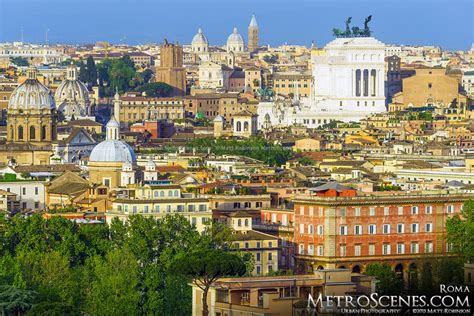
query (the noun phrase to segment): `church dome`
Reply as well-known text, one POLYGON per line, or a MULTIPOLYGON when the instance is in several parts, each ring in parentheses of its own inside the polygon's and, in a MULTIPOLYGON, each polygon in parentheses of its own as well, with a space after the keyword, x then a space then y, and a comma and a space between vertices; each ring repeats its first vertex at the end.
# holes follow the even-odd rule
POLYGON ((8 105, 8 109, 20 109, 24 110, 33 109, 55 109, 55 103, 49 89, 37 80, 37 71, 35 67, 30 67, 27 71, 27 80, 23 83, 18 86, 12 93, 8 105))
POLYGON ((87 88, 84 83, 78 80, 71 80, 67 79, 61 83, 58 87, 55 93, 55 100, 57 104, 64 102, 77 102, 83 104, 89 103, 89 93, 87 88))
POLYGON ((243 37, 241 36, 236 27, 234 27, 233 32, 228 38, 227 40, 227 44, 242 44, 243 46, 244 42, 243 37))
POLYGON ((228 38, 227 41, 226 47, 228 52, 243 52, 244 50, 244 41, 241 35, 238 33, 237 28, 234 27, 233 32, 228 38))
POLYGON ((89 160, 91 162, 136 162, 136 157, 134 152, 132 148, 128 144, 123 141, 114 139, 110 139, 102 142, 95 146, 90 155, 89 160))
POLYGON ((125 142, 119 139, 120 124, 113 114, 106 126, 106 140, 102 142, 95 146, 90 155, 89 160, 91 162, 136 162, 136 157, 134 152, 132 148, 125 142))
POLYGON ((200 27, 198 30, 198 33, 194 36, 192 41, 192 45, 199 44, 203 44, 208 45, 208 41, 206 37, 202 32, 202 30, 200 27))

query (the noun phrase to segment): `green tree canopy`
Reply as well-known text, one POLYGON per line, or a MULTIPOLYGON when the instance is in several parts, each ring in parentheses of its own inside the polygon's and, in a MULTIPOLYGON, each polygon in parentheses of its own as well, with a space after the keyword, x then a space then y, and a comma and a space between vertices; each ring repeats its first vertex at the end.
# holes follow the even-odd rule
POLYGON ((374 263, 368 265, 366 269, 365 274, 370 275, 376 277, 378 281, 377 286, 377 292, 381 295, 395 295, 400 294, 401 290, 403 287, 403 280, 399 278, 390 266, 384 264, 374 263))
POLYGON ((19 67, 25 67, 29 65, 28 59, 24 58, 25 57, 17 56, 19 57, 14 57, 10 58, 10 61, 14 64, 19 67))
POLYGON ((161 82, 155 82, 153 83, 147 83, 137 88, 136 90, 140 92, 145 92, 147 97, 166 97, 170 96, 173 90, 173 87, 165 83, 161 82))
POLYGON ((456 214, 452 217, 447 219, 446 224, 447 238, 448 242, 452 244, 454 251, 458 253, 467 261, 471 262, 474 258, 474 200, 469 200, 464 203, 461 215, 456 214))
POLYGON ((190 253, 180 253, 173 262, 170 267, 170 273, 177 275, 183 275, 192 278, 195 284, 203 291, 202 302, 203 308, 202 315, 207 316, 209 313, 207 301, 207 294, 212 283, 225 276, 243 276, 246 272, 246 265, 243 258, 238 254, 228 252, 218 249, 199 249, 190 253))

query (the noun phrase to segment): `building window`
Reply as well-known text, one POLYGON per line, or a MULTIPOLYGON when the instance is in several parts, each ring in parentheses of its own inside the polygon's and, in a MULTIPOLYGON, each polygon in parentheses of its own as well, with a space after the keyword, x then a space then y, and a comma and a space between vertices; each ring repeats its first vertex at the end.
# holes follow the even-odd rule
POLYGON ((371 243, 370 245, 369 243, 369 255, 375 255, 375 244, 371 243))
POLYGON ((369 227, 369 234, 373 235, 376 234, 376 225, 374 224, 370 224, 369 227))
POLYGON ((418 233, 419 231, 419 224, 415 223, 414 222, 411 226, 412 230, 412 233, 418 233))
POLYGON ((259 275, 261 274, 261 267, 260 266, 256 266, 256 274, 259 275))
POLYGON ((428 232, 432 232, 433 230, 433 228, 432 223, 426 223, 425 226, 425 231, 428 232))
POLYGON ((412 206, 411 211, 412 215, 417 215, 419 210, 418 206, 412 206))
POLYGON ((383 234, 390 234, 390 224, 384 224, 383 227, 383 234))
POLYGON ((388 216, 390 212, 388 211, 390 210, 389 207, 384 207, 384 216, 388 216))
POLYGON ((432 214, 433 208, 432 206, 426 206, 425 210, 426 214, 432 214))
POLYGON ((398 224, 397 225, 397 233, 402 234, 404 233, 404 224, 400 223, 398 224))
POLYGON ((304 246, 305 245, 301 244, 299 246, 299 254, 304 254, 304 246))
POLYGON ((433 251, 433 243, 431 241, 427 241, 425 244, 425 253, 432 253, 433 251))
POLYGON ((369 216, 375 216, 375 208, 374 207, 370 207, 369 210, 369 216))
POLYGON ((300 206, 300 215, 304 215, 304 206, 300 206))
POLYGON ((322 245, 318 245, 317 248, 317 255, 319 256, 323 256, 324 254, 324 246, 322 245))
POLYGON ((322 225, 318 225, 317 230, 317 234, 319 235, 323 235, 324 233, 324 226, 322 225))
POLYGON ((454 211, 454 205, 448 205, 447 208, 447 212, 449 213, 453 213, 454 211))
POLYGON ((314 247, 311 243, 309 246, 308 244, 308 255, 314 255, 314 247))
POLYGON ((382 247, 382 254, 385 255, 390 255, 391 249, 391 248, 390 244, 384 243, 382 247))
POLYGON ((318 210, 318 215, 319 217, 323 217, 324 213, 324 211, 322 207, 319 207, 318 210))
POLYGON ((357 217, 361 215, 361 208, 357 207, 356 209, 355 207, 355 216, 357 217))
POLYGON ((309 216, 313 217, 314 215, 314 207, 309 207, 309 216))
POLYGON ((397 243, 397 254, 404 254, 405 252, 405 245, 402 243, 397 243))
POLYGON ((341 208, 340 211, 340 215, 341 217, 345 217, 346 215, 346 208, 341 208))
POLYGON ((301 235, 304 234, 304 224, 300 224, 300 233, 301 235))
POLYGON ((411 245, 410 250, 412 254, 416 254, 419 253, 419 246, 418 242, 412 242, 411 245))
POLYGON ((262 253, 258 252, 256 254, 256 262, 260 262, 261 260, 261 254, 262 253))
POLYGON ((268 254, 268 261, 272 261, 273 259, 273 254, 274 253, 270 252, 268 254))
POLYGON ((356 256, 360 256, 361 254, 361 246, 360 244, 356 244, 354 247, 354 255, 356 256))
POLYGON ((314 226, 311 224, 309 224, 308 227, 308 234, 313 234, 314 232, 314 226))
POLYGON ((343 225, 341 226, 340 227, 340 235, 347 235, 347 226, 343 225))
POLYGON ((431 89, 432 87, 432 83, 428 83, 428 89, 431 89))
POLYGON ((398 215, 403 215, 403 208, 404 210, 403 206, 399 206, 398 209, 398 215))
POLYGON ((354 228, 354 235, 362 235, 362 226, 360 225, 355 225, 354 228))
POLYGON ((340 247, 340 255, 341 257, 345 257, 346 255, 346 246, 345 244, 341 244, 340 247))

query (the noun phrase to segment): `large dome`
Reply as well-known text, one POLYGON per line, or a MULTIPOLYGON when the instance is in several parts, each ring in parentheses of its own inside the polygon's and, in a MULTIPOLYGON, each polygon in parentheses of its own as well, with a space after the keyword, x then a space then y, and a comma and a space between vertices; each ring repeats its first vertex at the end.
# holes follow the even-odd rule
POLYGON ((68 102, 77 102, 81 104, 85 104, 89 103, 89 93, 87 88, 84 83, 78 80, 64 80, 58 87, 55 93, 55 100, 57 104, 59 104, 65 101, 68 102))
POLYGON ((102 142, 95 146, 90 155, 89 160, 91 162, 136 162, 136 157, 134 152, 132 148, 127 144, 123 141, 114 139, 110 139, 102 142))
POLYGON ((206 37, 202 32, 202 29, 200 28, 199 27, 198 32, 193 38, 192 43, 193 45, 198 44, 203 44, 208 45, 208 41, 206 37))
POLYGON ((12 93, 9 100, 8 109, 21 109, 25 110, 30 109, 55 109, 55 103, 49 89, 37 80, 37 71, 35 67, 30 67, 27 71, 27 80, 23 83, 18 86, 12 93))
POLYGON ((227 40, 227 45, 232 44, 239 44, 243 45, 244 43, 244 41, 242 37, 238 31, 236 27, 234 27, 233 32, 234 33, 230 34, 227 40))

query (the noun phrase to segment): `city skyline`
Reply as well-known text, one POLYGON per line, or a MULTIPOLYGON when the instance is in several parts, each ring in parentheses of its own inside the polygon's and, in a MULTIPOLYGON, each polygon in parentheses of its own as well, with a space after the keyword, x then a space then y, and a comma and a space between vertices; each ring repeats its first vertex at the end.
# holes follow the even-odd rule
POLYGON ((24 41, 35 43, 45 43, 47 38, 49 43, 85 44, 100 41, 109 41, 114 43, 141 44, 162 42, 164 38, 188 45, 200 26, 212 45, 223 45, 235 25, 247 42, 247 28, 252 14, 256 15, 260 28, 261 43, 265 45, 299 44, 309 46, 312 42, 321 47, 333 39, 332 28, 343 28, 345 17, 352 16, 352 26, 362 26, 365 16, 373 15, 371 26, 374 37, 388 44, 423 45, 436 45, 448 50, 468 50, 474 40, 468 30, 473 28, 473 2, 466 0, 449 1, 450 5, 446 7, 447 1, 385 1, 381 3, 371 0, 357 2, 365 5, 357 6, 352 2, 346 0, 335 3, 328 1, 298 1, 287 7, 283 1, 266 1, 251 2, 247 0, 241 1, 238 8, 234 8, 232 4, 209 0, 194 2, 182 0, 171 3, 154 2, 150 0, 141 0, 137 2, 126 0, 119 3, 109 0, 102 0, 98 2, 70 0, 66 11, 58 0, 47 0, 39 2, 28 0, 11 1, 1 0, 0 5, 1 16, 0 29, 0 42, 24 41), (16 14, 7 14, 15 10, 23 12, 20 20, 16 14), (136 14, 130 15, 130 6, 136 8, 136 14))

